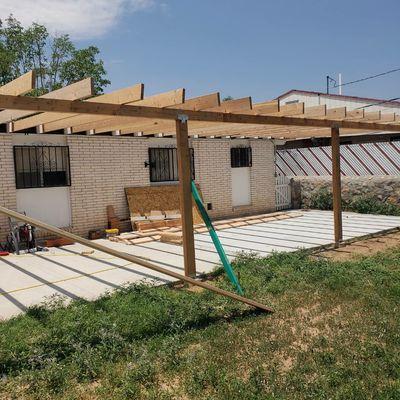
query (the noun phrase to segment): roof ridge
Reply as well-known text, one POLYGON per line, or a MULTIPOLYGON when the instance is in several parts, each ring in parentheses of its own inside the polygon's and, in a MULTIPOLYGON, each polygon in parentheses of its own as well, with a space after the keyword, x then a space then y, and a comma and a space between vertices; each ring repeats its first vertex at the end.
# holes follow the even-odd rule
POLYGON ((387 100, 387 104, 395 104, 396 106, 400 106, 400 101, 390 101, 387 99, 380 99, 364 97, 348 95, 332 94, 323 93, 323 92, 305 90, 293 89, 292 89, 275 98, 277 99, 275 100, 280 100, 279 99, 288 95, 295 92, 296 93, 314 94, 315 95, 329 97, 339 98, 343 99, 344 98, 374 102, 382 102, 383 105, 387 100))

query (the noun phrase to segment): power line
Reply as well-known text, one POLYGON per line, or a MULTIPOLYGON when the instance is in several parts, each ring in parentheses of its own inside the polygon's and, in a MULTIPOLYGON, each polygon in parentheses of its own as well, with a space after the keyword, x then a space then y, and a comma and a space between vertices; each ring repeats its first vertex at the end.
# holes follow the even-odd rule
POLYGON ((333 86, 332 87, 334 88, 341 87, 364 81, 368 80, 382 76, 390 74, 396 72, 400 71, 400 67, 395 69, 394 69, 378 74, 370 76, 356 80, 341 84, 337 84, 337 82, 331 78, 329 77, 331 81, 333 81, 335 82, 333 86))

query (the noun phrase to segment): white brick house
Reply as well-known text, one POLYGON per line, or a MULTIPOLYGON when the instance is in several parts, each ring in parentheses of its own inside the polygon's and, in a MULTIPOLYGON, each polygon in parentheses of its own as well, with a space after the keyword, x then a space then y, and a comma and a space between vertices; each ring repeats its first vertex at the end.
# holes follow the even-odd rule
MULTIPOLYGON (((107 226, 106 205, 113 205, 119 219, 128 218, 129 214, 124 187, 165 184, 163 176, 158 182, 151 182, 150 171, 155 165, 149 165, 149 148, 175 148, 176 140, 172 138, 132 137, 90 135, 10 134, 0 134, 0 204, 57 226, 67 228, 75 233, 86 236, 90 229, 103 228, 107 226)), ((193 150, 195 180, 200 186, 205 203, 209 205, 210 215, 214 218, 273 211, 275 207, 275 150, 273 142, 267 139, 190 139, 190 145, 193 150), (251 148, 251 166, 231 168, 231 147, 251 148)), ((8 223, 5 217, 0 217, 0 240, 3 240, 8 231, 8 223)))

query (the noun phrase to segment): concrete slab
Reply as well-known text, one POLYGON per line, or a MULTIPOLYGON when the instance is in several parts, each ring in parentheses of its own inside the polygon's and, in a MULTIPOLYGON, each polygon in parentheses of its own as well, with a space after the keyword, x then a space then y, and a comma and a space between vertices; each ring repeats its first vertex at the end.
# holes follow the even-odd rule
MULTIPOLYGON (((81 251, 88 250, 83 245, 75 244, 33 255, 12 255, 0 258, 0 271, 2 279, 0 285, 0 319, 9 318, 24 311, 30 306, 38 304, 55 295, 60 295, 68 300, 77 298, 94 299, 105 293, 128 283, 143 281, 159 284, 171 282, 172 278, 95 250, 91 255, 81 255, 81 251)), ((229 258, 233 259, 240 251, 255 252, 265 256, 274 251, 294 251, 300 248, 311 248, 332 243, 333 239, 333 213, 328 211, 305 211, 299 217, 265 222, 261 221, 251 225, 239 226, 220 231, 218 234, 229 258)), ((181 246, 154 241, 135 245, 128 245, 102 239, 97 241, 105 245, 143 258, 164 267, 183 274, 183 259, 181 246)), ((392 228, 400 227, 400 217, 369 215, 350 213, 343 213, 344 238, 348 239, 392 228)), ((219 262, 219 258, 207 233, 196 233, 195 238, 197 268, 199 272, 211 272, 219 262)), ((287 211, 294 214, 299 211, 287 211)))

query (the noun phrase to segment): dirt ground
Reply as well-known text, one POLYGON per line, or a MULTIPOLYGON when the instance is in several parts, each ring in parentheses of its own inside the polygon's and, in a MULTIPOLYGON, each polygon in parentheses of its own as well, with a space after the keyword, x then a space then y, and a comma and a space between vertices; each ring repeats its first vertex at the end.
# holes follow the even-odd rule
POLYGON ((400 231, 395 232, 363 240, 353 242, 336 249, 327 250, 316 254, 319 259, 321 257, 339 261, 343 261, 351 259, 355 257, 372 255, 390 248, 400 245, 400 231))

